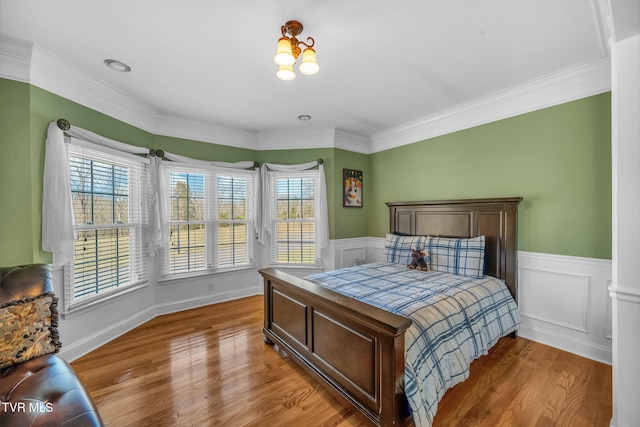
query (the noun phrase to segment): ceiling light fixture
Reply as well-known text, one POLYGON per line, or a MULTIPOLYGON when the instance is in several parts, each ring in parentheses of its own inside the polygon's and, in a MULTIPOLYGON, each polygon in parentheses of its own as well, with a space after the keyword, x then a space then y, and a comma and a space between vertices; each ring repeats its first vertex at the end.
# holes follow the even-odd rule
POLYGON ((299 121, 307 121, 311 120, 311 116, 306 114, 302 114, 297 117, 299 121))
POLYGON ((313 48, 315 42, 312 37, 307 37, 307 42, 299 41, 296 37, 302 32, 303 28, 302 24, 294 19, 285 23, 281 28, 282 37, 278 41, 277 51, 274 60, 279 67, 276 76, 282 80, 292 80, 296 77, 293 67, 301 52, 300 44, 305 46, 302 56, 302 60, 299 69, 303 74, 310 75, 315 74, 320 70, 316 60, 316 54, 313 48))
POLYGON ((104 59, 104 64, 108 67, 116 71, 121 72, 129 72, 131 71, 131 67, 124 63, 120 61, 112 59, 104 59))

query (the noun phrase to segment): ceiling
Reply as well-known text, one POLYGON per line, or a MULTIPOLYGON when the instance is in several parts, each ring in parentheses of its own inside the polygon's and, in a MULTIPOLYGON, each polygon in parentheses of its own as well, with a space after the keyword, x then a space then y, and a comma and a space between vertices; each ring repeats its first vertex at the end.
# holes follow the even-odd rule
POLYGON ((183 118, 249 132, 275 131, 284 129, 331 128, 367 138, 435 114, 576 67, 606 59, 609 55, 598 0, 467 0, 444 1, 428 0, 324 0, 254 0, 232 1, 193 0, 113 0, 105 1, 67 0, 0 0, 0 33, 44 49, 164 117, 183 118), (309 77, 298 73, 295 81, 278 81, 273 57, 282 24, 291 19, 299 20, 305 27, 299 39, 314 38, 320 72, 309 77), (131 65, 131 73, 116 73, 102 63, 109 57, 131 65), (313 117, 306 123, 296 119, 302 113, 313 117))

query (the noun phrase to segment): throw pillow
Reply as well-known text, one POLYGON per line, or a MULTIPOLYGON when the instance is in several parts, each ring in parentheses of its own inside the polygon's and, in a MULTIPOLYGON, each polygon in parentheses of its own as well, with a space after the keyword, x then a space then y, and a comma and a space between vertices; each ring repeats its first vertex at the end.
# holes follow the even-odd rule
POLYGON ((5 368, 50 353, 57 353, 61 346, 57 326, 58 319, 57 304, 57 298, 52 292, 47 292, 40 295, 7 302, 0 304, 0 368, 5 368))

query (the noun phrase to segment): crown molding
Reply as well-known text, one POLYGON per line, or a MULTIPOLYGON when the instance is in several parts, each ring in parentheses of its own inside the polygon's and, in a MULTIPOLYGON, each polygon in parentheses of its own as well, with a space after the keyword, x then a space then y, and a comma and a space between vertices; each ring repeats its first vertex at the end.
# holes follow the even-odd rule
POLYGON ((0 77, 25 83, 30 83, 30 72, 32 45, 28 43, 2 35, 0 35, 0 77))
POLYGON ((155 134, 251 149, 256 149, 256 138, 254 133, 228 127, 165 115, 127 93, 103 81, 92 77, 76 66, 54 54, 35 45, 0 34, 0 77, 27 83, 45 90, 148 132, 155 134))
MULTIPOLYGON (((337 148, 365 154, 371 154, 544 108, 609 91, 611 87, 611 65, 608 55, 598 61, 570 68, 521 85, 480 98, 437 113, 390 128, 369 137, 353 134, 333 127, 269 130, 254 132, 169 115, 156 110, 152 107, 103 81, 93 78, 69 62, 37 46, 0 34, 0 77, 28 83, 154 134, 194 140, 256 150, 280 150, 310 148, 337 148)), ((606 34, 605 24, 600 24, 606 34)), ((593 8, 601 6, 598 2, 593 8)))
POLYGON ((625 0, 608 0, 608 5, 610 14, 612 33, 611 45, 612 44, 622 41, 640 34, 640 2, 625 0))
POLYGON ((334 139, 334 147, 353 152, 364 154, 371 154, 371 146, 369 138, 336 128, 334 139))
POLYGON ((611 56, 611 45, 614 39, 613 26, 613 22, 611 12, 610 0, 591 0, 590 4, 595 34, 597 34, 601 52, 603 56, 611 56))
POLYGON ((334 148, 335 128, 331 127, 310 127, 304 126, 304 128, 292 129, 280 129, 259 131, 257 134, 257 150, 288 150, 299 149, 322 148, 334 148))
POLYGON ((84 71, 53 53, 34 45, 32 50, 31 71, 31 84, 48 91, 149 132, 153 132, 153 127, 155 119, 155 111, 148 105, 134 98, 125 92, 88 75, 84 71))
POLYGON ((212 123, 176 117, 165 114, 158 113, 155 117, 155 123, 153 127, 153 134, 192 140, 253 150, 257 150, 257 133, 229 127, 221 126, 212 123))
POLYGON ((570 68, 560 72, 477 99, 417 120, 376 133, 371 138, 371 152, 378 152, 458 131, 480 125, 606 92, 611 90, 611 60, 607 57, 594 62, 570 68))

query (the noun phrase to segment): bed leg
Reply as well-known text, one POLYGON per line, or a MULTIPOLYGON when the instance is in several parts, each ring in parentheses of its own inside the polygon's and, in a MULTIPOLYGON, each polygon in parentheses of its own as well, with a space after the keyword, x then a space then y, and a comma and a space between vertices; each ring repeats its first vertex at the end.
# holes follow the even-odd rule
POLYGON ((266 344, 270 345, 274 345, 274 342, 272 341, 265 335, 263 338, 265 343, 266 344))

